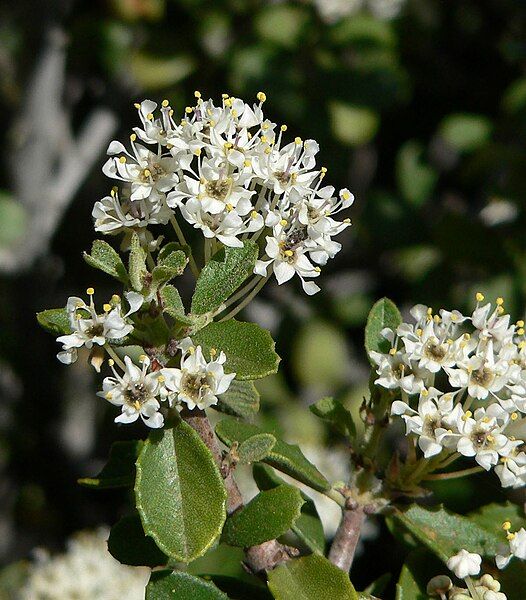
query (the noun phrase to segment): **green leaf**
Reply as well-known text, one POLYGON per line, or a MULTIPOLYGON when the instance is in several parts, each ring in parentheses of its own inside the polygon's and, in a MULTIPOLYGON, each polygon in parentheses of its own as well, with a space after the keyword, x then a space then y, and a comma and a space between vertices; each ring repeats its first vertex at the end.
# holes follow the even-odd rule
POLYGON ((234 379, 226 392, 218 397, 219 402, 215 408, 220 411, 234 416, 238 416, 247 419, 251 419, 256 415, 259 410, 259 393, 252 381, 240 381, 234 379))
POLYGON ((322 556, 314 555, 291 560, 279 566, 268 574, 268 585, 273 595, 276 600, 358 600, 358 595, 350 581, 349 576, 322 556))
POLYGON ((260 433, 242 442, 237 449, 238 462, 242 464, 249 464, 260 461, 266 458, 276 443, 276 439, 272 434, 264 433, 260 433))
POLYGON ((398 309, 392 301, 386 298, 382 298, 374 304, 369 314, 365 330, 365 347, 368 353, 374 351, 384 353, 388 352, 390 348, 389 342, 381 335, 381 331, 385 328, 389 328, 395 330, 402 321, 402 318, 398 309))
POLYGON ((428 600, 429 596, 426 591, 429 580, 436 575, 443 574, 444 570, 432 555, 427 550, 419 549, 409 554, 402 568, 396 588, 396 600, 428 600))
POLYGON ((133 440, 131 441, 122 441, 114 442, 111 447, 107 464, 103 468, 99 474, 93 478, 83 478, 78 480, 78 484, 91 488, 106 489, 133 486, 135 479, 135 463, 139 455, 143 445, 142 440, 133 440))
MULTIPOLYGON (((305 502, 301 508, 301 514, 292 526, 292 530, 298 537, 312 552, 323 555, 325 551, 325 536, 322 524, 317 511, 315 504, 307 495, 302 492, 302 496, 305 502)), ((253 475, 257 485, 260 490, 265 490, 272 489, 284 483, 284 481, 276 474, 272 468, 262 464, 255 464, 253 467, 253 475)))
POLYGON ((501 584, 502 588, 506 595, 508 600, 524 600, 524 583, 526 580, 526 563, 515 558, 512 563, 502 571, 498 572, 497 578, 501 584))
POLYGON ((201 345, 206 355, 213 348, 226 354, 225 371, 236 373, 236 378, 242 380, 250 380, 259 379, 277 372, 280 358, 274 350, 275 344, 269 332, 254 323, 241 322, 233 319, 223 322, 213 322, 192 336, 195 345, 201 345))
POLYGON ((137 233, 133 232, 130 245, 129 268, 129 274, 131 283, 134 290, 139 292, 142 291, 144 283, 144 278, 147 273, 146 262, 146 251, 141 247, 140 239, 137 233))
POLYGON ((193 575, 183 572, 165 570, 152 573, 150 580, 146 588, 145 600, 228 600, 228 596, 222 592, 213 584, 193 575))
POLYGON ((181 250, 177 250, 172 252, 171 252, 158 261, 158 265, 152 270, 152 280, 151 287, 156 290, 167 282, 183 273, 188 261, 185 253, 181 250))
POLYGON ((288 485, 282 485, 268 491, 261 492, 244 507, 228 518, 224 526, 222 539, 227 544, 240 547, 248 547, 257 545, 280 536, 290 529, 295 521, 300 515, 300 509, 304 502, 298 489, 288 485))
POLYGON ((526 518, 523 507, 509 502, 503 503, 493 503, 483 506, 467 515, 470 520, 479 525, 494 535, 499 540, 505 544, 505 533, 502 528, 503 521, 510 521, 512 526, 511 531, 517 531, 522 527, 526 528, 526 518))
MULTIPOLYGON (((319 491, 327 491, 331 486, 323 475, 305 457, 297 445, 288 444, 276 438, 276 443, 267 457, 262 461, 319 491)), ((235 442, 241 443, 247 439, 261 433, 275 433, 271 431, 265 431, 254 425, 242 422, 232 418, 227 418, 219 422, 216 427, 216 432, 223 443, 230 447, 235 442)))
POLYGON ((394 519, 402 523, 419 542, 423 544, 444 562, 464 547, 470 551, 485 556, 493 556, 497 553, 499 544, 503 540, 498 538, 487 530, 468 518, 448 511, 441 506, 430 508, 426 508, 414 504, 402 510, 398 509, 393 515, 394 519))
POLYGON ((157 546, 151 537, 146 537, 138 514, 132 514, 124 517, 114 525, 111 529, 108 541, 108 549, 112 556, 120 562, 127 565, 136 566, 148 566, 152 568, 157 566, 166 565, 168 558, 157 546))
POLYGON ((124 283, 128 282, 128 275, 125 266, 117 252, 107 242, 100 240, 96 240, 92 243, 91 254, 83 253, 84 260, 91 266, 104 272, 114 277, 124 283))
POLYGON ((27 231, 28 220, 28 216, 26 208, 10 194, 0 189, 0 248, 7 248, 13 245, 21 239, 27 231))
POLYGON ((163 303, 163 310, 176 321, 181 324, 190 326, 195 322, 192 318, 186 315, 184 306, 178 290, 173 285, 165 285, 160 292, 163 303))
POLYGON ((430 166, 422 160, 423 148, 418 142, 413 140, 404 144, 400 149, 397 156, 396 169, 397 185, 403 197, 410 203, 417 207, 423 204, 431 195, 437 182, 438 176, 437 172, 430 166))
POLYGON ((151 432, 137 460, 137 470, 135 490, 137 507, 140 513, 145 533, 153 537, 160 549, 169 556, 186 563, 204 554, 219 536, 226 517, 226 491, 223 484, 223 480, 212 455, 195 431, 183 421, 179 421, 173 427, 151 432))
POLYGON ((49 309, 37 313, 37 322, 47 331, 56 336, 65 335, 71 333, 72 330, 70 325, 66 308, 58 308, 56 309, 49 309))
POLYGON ((342 435, 346 435, 353 439, 356 435, 356 428, 351 413, 338 401, 331 397, 326 397, 309 406, 310 411, 314 414, 330 424, 342 435))
POLYGON ((191 312, 195 314, 202 314, 215 310, 236 291, 245 280, 252 274, 258 255, 258 247, 254 242, 246 240, 242 248, 234 248, 226 247, 217 252, 203 268, 197 281, 195 291, 192 299, 191 312))

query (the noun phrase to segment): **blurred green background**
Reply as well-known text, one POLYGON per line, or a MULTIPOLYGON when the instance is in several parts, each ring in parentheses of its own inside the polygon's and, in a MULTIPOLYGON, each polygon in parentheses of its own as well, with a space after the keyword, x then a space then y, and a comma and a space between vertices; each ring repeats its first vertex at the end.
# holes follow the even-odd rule
MULTIPOLYGON (((36 327, 35 311, 64 304, 67 297, 94 285, 111 294, 110 283, 89 270, 80 257, 93 238, 91 207, 111 187, 100 171, 109 138, 125 139, 137 120, 133 102, 147 97, 159 101, 166 96, 181 114, 197 88, 206 97, 219 98, 224 91, 251 101, 260 89, 267 93, 265 108, 271 119, 288 125, 291 136, 313 137, 321 143, 320 162, 328 167, 327 182, 354 191, 353 226, 340 238, 345 248, 323 273, 321 294, 308 299, 294 285, 268 287, 244 315, 273 330, 283 362, 280 375, 260 384, 266 408, 263 417, 277 424, 288 438, 304 444, 329 464, 342 460, 337 444, 301 409, 324 394, 336 394, 357 409, 365 389, 367 366, 362 348, 363 326, 373 300, 387 294, 405 310, 416 302, 469 310, 475 291, 482 290, 491 299, 503 295, 514 318, 523 318, 526 287, 525 193, 526 185, 526 4, 519 0, 314 0, 310 1, 202 0, 102 0, 97 1, 21 0, 0 5, 0 104, 3 115, 0 190, 0 560, 4 563, 23 557, 37 544, 59 549, 72 530, 114 522, 128 504, 125 495, 115 492, 96 493, 79 489, 75 479, 98 469, 113 439, 145 434, 143 428, 115 428, 110 412, 94 395, 98 381, 84 363, 66 368, 55 360, 56 342, 36 327)), ((495 480, 482 478, 477 493, 471 483, 438 488, 437 497, 464 511, 501 493, 495 480)), ((357 561, 357 585, 388 568, 357 561)), ((385 531, 370 544, 382 545, 385 531)))

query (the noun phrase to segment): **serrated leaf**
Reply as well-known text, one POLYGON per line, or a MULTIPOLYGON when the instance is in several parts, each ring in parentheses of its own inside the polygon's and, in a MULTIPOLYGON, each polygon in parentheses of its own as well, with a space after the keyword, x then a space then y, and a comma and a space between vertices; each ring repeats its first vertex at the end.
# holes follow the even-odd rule
POLYGON ((358 595, 347 574, 331 563, 324 557, 316 555, 311 555, 306 557, 290 560, 268 573, 268 585, 273 595, 276 600, 358 600, 358 595))
MULTIPOLYGON (((294 523, 292 527, 293 531, 298 537, 312 552, 323 555, 325 551, 325 536, 322 524, 317 511, 315 504, 307 495, 302 492, 302 496, 305 502, 301 508, 301 515, 294 523)), ((272 489, 284 483, 285 483, 274 471, 271 467, 258 463, 253 466, 253 473, 254 479, 260 490, 265 490, 272 489)))
POLYGON ((191 326, 194 322, 193 318, 185 314, 185 309, 182 300, 178 291, 173 285, 165 285, 160 292, 163 303, 163 310, 176 321, 181 324, 191 326))
POLYGON ((233 319, 223 322, 212 322, 192 336, 194 343, 203 347, 204 353, 208 354, 211 348, 224 352, 226 356, 225 371, 236 373, 236 378, 240 380, 256 380, 277 372, 280 359, 275 350, 275 343, 268 331, 253 323, 242 322, 233 319))
POLYGON ((349 436, 351 438, 356 437, 356 429, 352 415, 340 402, 331 397, 326 397, 309 406, 310 411, 317 416, 332 425, 340 434, 349 436))
MULTIPOLYGON (((285 443, 275 436, 277 440, 269 455, 262 461, 319 491, 325 491, 331 488, 329 483, 313 464, 308 461, 298 446, 285 443)), ((216 427, 216 432, 222 442, 229 446, 236 442, 240 444, 247 439, 260 433, 275 433, 271 431, 265 431, 254 425, 242 422, 232 418, 227 418, 219 422, 216 427)))
POLYGON ((300 515, 300 509, 304 502, 298 489, 288 485, 282 485, 268 491, 261 492, 245 506, 228 518, 224 526, 222 538, 224 542, 232 546, 247 547, 258 545, 266 541, 279 537, 289 530, 300 515))
POLYGON ((151 573, 150 580, 146 588, 146 593, 145 600, 174 600, 178 599, 185 600, 228 600, 228 596, 222 592, 212 583, 184 572, 164 570, 151 573))
POLYGON ((84 260, 92 267, 99 269, 124 283, 128 282, 128 275, 124 264, 118 253, 106 242, 102 240, 96 240, 92 243, 91 254, 83 253, 84 260))
POLYGON ((66 308, 58 308, 56 309, 49 309, 37 313, 37 321, 44 329, 55 336, 59 336, 69 334, 72 330, 70 325, 66 308))
POLYGON ((137 508, 140 514, 145 533, 153 538, 160 549, 169 556, 186 563, 204 554, 219 536, 226 517, 226 492, 221 475, 211 453, 194 430, 183 421, 179 421, 173 427, 151 432, 138 458, 135 491, 137 508))
POLYGON ((441 506, 426 508, 413 504, 406 508, 397 510, 393 515, 394 519, 403 524, 417 540, 423 544, 444 562, 463 548, 468 549, 483 556, 495 556, 502 541, 482 527, 468 518, 448 511, 441 506))
POLYGON ((93 478, 83 478, 78 480, 79 484, 89 488, 106 489, 133 486, 135 479, 135 463, 144 443, 140 440, 134 440, 132 441, 124 441, 114 442, 111 447, 107 464, 103 468, 99 474, 93 478))
POLYGON ((218 404, 215 408, 221 412, 249 420, 253 418, 259 410, 260 402, 260 395, 252 381, 239 381, 235 379, 224 394, 220 395, 218 404))
POLYGON ((385 328, 396 329, 403 320, 398 309, 392 301, 386 298, 382 298, 374 304, 369 314, 365 330, 365 347, 368 354, 372 351, 384 353, 388 352, 390 348, 389 342, 381 335, 381 331, 385 328))
POLYGON ((238 461, 242 464, 249 464, 260 461, 266 458, 276 443, 276 439, 272 434, 262 433, 249 438, 240 444, 237 450, 238 461))
POLYGON ((168 558, 156 545, 153 539, 145 535, 138 513, 121 518, 111 529, 107 544, 110 554, 116 559, 123 564, 134 566, 147 566, 152 568, 167 564, 168 558))
POLYGON ((197 281, 195 291, 192 299, 191 312, 195 314, 202 314, 215 310, 237 290, 241 285, 253 272, 254 266, 258 256, 258 247, 254 242, 246 240, 242 248, 234 248, 226 247, 217 252, 203 268, 197 281))
POLYGON ((177 242, 169 242, 162 247, 158 252, 157 259, 159 263, 163 261, 172 253, 176 251, 181 251, 188 257, 191 253, 191 249, 189 245, 184 245, 177 242))
POLYGON ((140 239, 137 233, 133 231, 130 244, 129 267, 129 275, 132 288, 139 293, 143 288, 144 282, 144 278, 147 273, 146 262, 146 251, 141 247, 140 239))

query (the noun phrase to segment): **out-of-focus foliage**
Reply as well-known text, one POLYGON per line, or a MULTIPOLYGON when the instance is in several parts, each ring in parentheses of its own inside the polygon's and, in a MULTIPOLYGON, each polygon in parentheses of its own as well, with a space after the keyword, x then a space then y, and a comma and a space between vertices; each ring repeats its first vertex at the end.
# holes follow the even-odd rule
MULTIPOLYGON (((294 443, 318 437, 318 424, 306 414, 298 419, 298 407, 331 393, 357 414, 367 374, 361 336, 371 302, 387 293, 402 309, 419 301, 434 306, 468 307, 476 290, 491 298, 503 295, 513 316, 523 318, 526 293, 526 86, 525 61, 526 5, 513 0, 407 0, 396 15, 378 13, 373 3, 348 2, 348 15, 333 8, 342 2, 236 0, 104 0, 97 3, 23 0, 0 7, 0 105, 4 118, 0 180, 0 251, 21 239, 31 216, 20 203, 15 174, 20 169, 32 177, 32 164, 11 162, 11 152, 31 134, 26 127, 33 72, 53 30, 65 33, 66 60, 63 105, 75 131, 86 113, 99 106, 112 110, 122 131, 128 131, 135 118, 134 100, 148 96, 156 100, 166 97, 182 112, 198 88, 209 98, 227 92, 249 99, 262 89, 268 94, 273 119, 319 141, 334 184, 351 189, 357 197, 343 250, 327 275, 323 293, 308 302, 286 289, 271 288, 251 309, 250 317, 273 330, 287 370, 260 385, 265 420, 279 425, 294 443)), ((70 205, 48 253, 38 258, 30 272, 0 278, 0 466, 3 484, 0 490, 0 556, 4 560, 22 557, 36 544, 58 545, 72 530, 117 520, 115 505, 126 506, 125 493, 94 497, 74 484, 78 477, 98 471, 93 456, 105 457, 113 432, 103 406, 96 402, 91 375, 78 365, 67 373, 54 359, 54 342, 37 329, 33 314, 94 283, 87 266, 79 266, 79 254, 91 246, 90 212, 94 200, 107 193, 107 184, 96 167, 70 205)), ((494 487, 475 497, 471 482, 448 484, 436 484, 436 497, 466 512, 496 496, 494 487)), ((356 562, 356 584, 371 580, 380 566, 356 562)), ((48 199, 43 190, 41 209, 46 212, 48 199)))

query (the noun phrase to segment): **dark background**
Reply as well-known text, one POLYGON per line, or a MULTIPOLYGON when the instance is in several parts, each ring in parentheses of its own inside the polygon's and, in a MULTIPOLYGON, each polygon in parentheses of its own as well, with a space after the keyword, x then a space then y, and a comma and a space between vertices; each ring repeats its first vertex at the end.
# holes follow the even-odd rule
MULTIPOLYGON (((267 92, 266 112, 272 119, 288 125, 290 136, 313 137, 321 144, 320 163, 328 166, 327 182, 354 191, 357 200, 350 213, 354 224, 341 238, 345 248, 324 271, 321 294, 307 300, 297 285, 268 286, 244 317, 271 327, 283 360, 280 376, 261 384, 266 418, 275 421, 292 440, 315 430, 308 444, 338 443, 313 428, 299 408, 327 393, 338 393, 351 407, 359 404, 367 376, 362 341, 366 313, 375 299, 387 294, 404 309, 417 302, 469 311, 478 289, 492 299, 503 295, 514 319, 523 318, 526 289, 525 187, 526 179, 526 4, 518 0, 423 0, 402 2, 399 14, 389 19, 375 11, 375 1, 348 2, 347 13, 328 20, 311 2, 129 0, 74 2, 24 0, 0 4, 0 109, 2 113, 0 195, 0 561, 5 564, 23 557, 37 544, 59 549, 72 531, 115 521, 128 504, 124 493, 83 491, 75 479, 97 471, 113 440, 145 434, 142 427, 116 428, 112 414, 95 395, 97 379, 82 361, 67 369, 55 359, 58 344, 35 324, 35 311, 64 305, 68 295, 80 295, 92 284, 102 296, 113 293, 110 282, 89 269, 80 256, 94 238, 90 215, 93 204, 112 187, 100 171, 108 138, 126 139, 137 120, 133 102, 147 97, 159 102, 166 96, 180 114, 198 88, 206 99, 227 92, 251 101, 259 90, 267 92), (69 170, 65 158, 76 155, 77 187, 64 194, 52 225, 38 233, 69 170), (101 111, 102 141, 90 130, 80 144, 81 130, 95 110, 101 111)), ((495 477, 437 489, 437 497, 463 511, 502 495, 495 477)), ((391 564, 357 561, 355 580, 357 587, 399 563, 393 549, 391 564)), ((371 545, 392 547, 384 529, 371 545)), ((183 294, 188 294, 190 280, 182 280, 183 294)))

